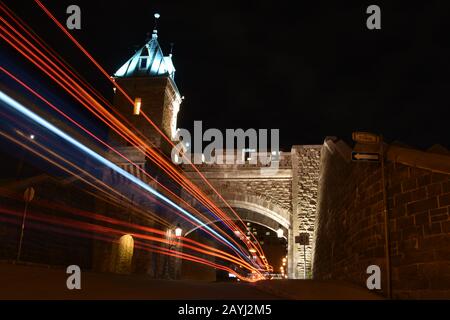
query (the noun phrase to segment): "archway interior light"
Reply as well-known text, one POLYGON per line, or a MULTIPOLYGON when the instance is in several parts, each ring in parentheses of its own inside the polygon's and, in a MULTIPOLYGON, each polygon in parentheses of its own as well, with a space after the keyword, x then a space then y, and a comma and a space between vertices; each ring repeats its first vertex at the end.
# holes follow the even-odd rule
POLYGON ((277 237, 280 238, 282 238, 284 234, 284 230, 280 227, 279 227, 276 232, 277 233, 277 237))

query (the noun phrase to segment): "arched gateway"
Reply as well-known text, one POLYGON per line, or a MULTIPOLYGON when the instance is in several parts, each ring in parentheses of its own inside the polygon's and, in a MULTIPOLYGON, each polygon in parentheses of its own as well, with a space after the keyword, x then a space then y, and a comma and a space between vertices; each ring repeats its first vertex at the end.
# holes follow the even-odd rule
MULTIPOLYGON (((264 165, 246 163, 241 165, 214 165, 205 164, 197 166, 200 171, 219 193, 224 200, 220 199, 190 166, 183 166, 187 176, 197 185, 220 207, 227 209, 227 205, 232 207, 242 220, 254 222, 273 230, 283 227, 287 236, 288 248, 288 274, 290 278, 303 278, 306 270, 306 274, 310 274, 311 268, 314 237, 313 239, 318 185, 320 152, 322 145, 310 145, 306 146, 294 146, 290 152, 280 152, 279 167, 275 172, 266 171, 264 165), (306 265, 305 267, 304 251, 294 240, 301 232, 307 232, 310 236, 311 242, 306 248, 306 265)), ((195 230, 187 228, 188 234, 195 230)), ((190 198, 185 194, 185 200, 190 198)))
MULTIPOLYGON (((241 218, 253 221, 274 230, 281 226, 286 230, 288 246, 288 273, 290 278, 303 278, 305 268, 310 272, 314 239, 313 240, 319 173, 319 164, 321 145, 306 145, 304 146, 295 146, 289 151, 280 153, 279 167, 275 173, 268 171, 263 165, 246 163, 239 165, 198 165, 200 170, 231 207, 237 208, 240 215, 248 215, 241 218), (311 241, 306 250, 306 264, 305 266, 304 252, 295 241, 300 232, 309 232, 311 241)), ((134 110, 127 99, 117 91, 114 97, 114 107, 143 135, 156 147, 166 152, 170 152, 159 134, 138 112, 144 112, 171 139, 175 139, 177 116, 182 100, 175 82, 175 70, 172 60, 172 55, 164 56, 158 42, 156 29, 148 42, 129 59, 114 75, 115 81, 133 98, 139 101, 139 110, 134 110)), ((113 146, 129 159, 142 168, 146 168, 146 159, 136 148, 132 147, 115 133, 111 133, 109 140, 113 146)), ((187 176, 203 189, 205 193, 213 199, 218 206, 226 206, 199 177, 197 173, 190 171, 190 166, 184 166, 187 176)), ((107 157, 124 169, 144 180, 146 179, 142 173, 114 153, 109 153, 107 157)), ((112 183, 123 183, 110 172, 106 172, 112 183)))

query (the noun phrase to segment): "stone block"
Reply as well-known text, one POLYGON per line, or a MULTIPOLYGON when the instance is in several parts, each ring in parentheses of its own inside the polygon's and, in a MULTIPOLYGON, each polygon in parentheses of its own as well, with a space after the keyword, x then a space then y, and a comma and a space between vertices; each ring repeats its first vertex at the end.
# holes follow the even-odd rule
POLYGON ((444 174, 438 173, 432 173, 432 181, 433 183, 438 182, 442 182, 448 180, 448 178, 449 176, 444 174))
POLYGON ((442 185, 443 193, 450 193, 450 181, 445 181, 447 182, 443 182, 442 185))
POLYGON ((413 190, 417 188, 417 179, 415 178, 412 178, 402 181, 401 185, 402 187, 402 192, 405 192, 413 190))
POLYGON ((448 193, 446 194, 440 195, 439 198, 439 207, 443 207, 450 206, 450 193, 448 193))
POLYGON ((412 216, 404 216, 406 217, 401 217, 397 219, 397 227, 400 231, 401 230, 405 228, 410 226, 414 226, 414 217, 412 216))
POLYGON ((415 221, 415 225, 418 226, 431 223, 430 222, 430 218, 428 210, 423 212, 417 213, 418 214, 414 215, 415 221))
POLYGON ((426 174, 426 175, 419 176, 417 179, 417 183, 419 187, 425 186, 431 183, 431 176, 430 174, 426 174))
POLYGON ((432 235, 442 233, 442 227, 440 222, 434 222, 428 225, 424 225, 423 228, 424 236, 432 235))
POLYGON ((440 183, 436 183, 426 186, 427 192, 428 197, 430 197, 438 195, 442 193, 442 184, 440 183))
POLYGON ((437 208, 438 203, 437 202, 437 197, 432 197, 434 198, 430 198, 413 202, 407 204, 407 214, 409 215, 428 210, 437 208))

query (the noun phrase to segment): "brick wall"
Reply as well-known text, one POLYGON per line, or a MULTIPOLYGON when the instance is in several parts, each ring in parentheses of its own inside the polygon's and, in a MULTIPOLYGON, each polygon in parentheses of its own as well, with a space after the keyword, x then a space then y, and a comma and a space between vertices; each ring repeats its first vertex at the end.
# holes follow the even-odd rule
POLYGON ((392 281, 395 296, 402 298, 450 298, 450 220, 449 216, 450 200, 450 175, 441 174, 397 164, 389 165, 388 198, 390 218, 390 225, 392 265, 392 281))
MULTIPOLYGON (((382 275, 382 289, 385 294, 386 284, 384 217, 383 212, 384 207, 380 165, 376 163, 356 163, 350 161, 349 148, 330 143, 325 145, 322 152, 318 215, 316 223, 316 243, 313 269, 315 279, 336 279, 352 281, 365 287, 367 278, 366 269, 371 264, 380 265, 382 275)), ((386 181, 390 236, 392 293, 394 298, 450 298, 450 222, 449 217, 450 175, 434 173, 430 170, 420 169, 403 164, 388 162, 386 166, 386 181)))

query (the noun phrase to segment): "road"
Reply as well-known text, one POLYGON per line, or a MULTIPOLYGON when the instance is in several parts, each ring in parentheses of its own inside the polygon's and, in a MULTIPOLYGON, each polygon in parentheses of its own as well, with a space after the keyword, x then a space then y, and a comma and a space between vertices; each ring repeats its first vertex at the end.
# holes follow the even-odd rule
POLYGON ((249 299, 260 300, 285 299, 379 299, 379 297, 365 290, 345 283, 324 281, 276 280, 260 282, 256 284, 251 284, 239 282, 207 282, 185 281, 155 280, 141 275, 123 275, 82 272, 81 283, 81 290, 67 290, 66 283, 67 275, 64 269, 48 268, 39 266, 17 265, 5 263, 0 263, 0 299, 57 299, 153 299, 230 300, 245 300, 249 299))

